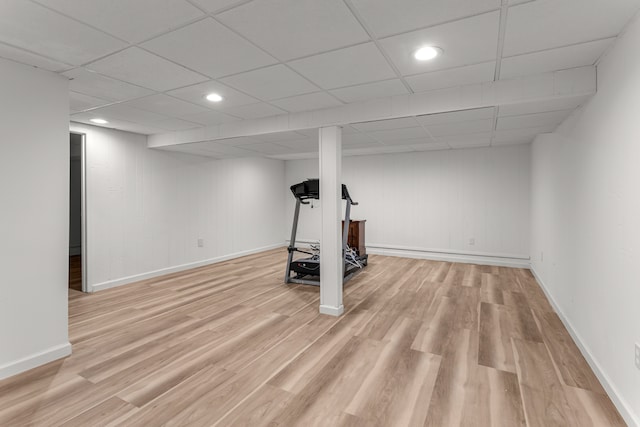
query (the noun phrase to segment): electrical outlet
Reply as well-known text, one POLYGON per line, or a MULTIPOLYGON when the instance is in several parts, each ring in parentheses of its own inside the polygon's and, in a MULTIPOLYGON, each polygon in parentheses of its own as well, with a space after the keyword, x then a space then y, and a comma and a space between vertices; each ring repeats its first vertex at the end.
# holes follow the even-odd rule
POLYGON ((640 344, 636 343, 635 346, 635 364, 638 370, 639 369, 640 371, 640 344))
POLYGON ((199 247, 204 247, 204 239, 200 238, 197 241, 198 248, 199 247))
POLYGON ((470 238, 469 241, 469 245, 475 245, 475 238, 470 238))

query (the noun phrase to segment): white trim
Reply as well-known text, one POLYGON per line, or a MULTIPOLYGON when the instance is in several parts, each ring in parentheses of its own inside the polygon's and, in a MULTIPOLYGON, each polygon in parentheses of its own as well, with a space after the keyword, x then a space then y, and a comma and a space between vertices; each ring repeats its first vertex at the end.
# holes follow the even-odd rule
POLYGON ((372 243, 366 244, 367 250, 372 249, 390 250, 414 252, 438 253, 440 254, 472 256, 494 258, 519 259, 517 260, 527 261, 527 267, 530 258, 529 255, 519 254, 497 253, 477 251, 449 249, 432 248, 412 247, 384 244, 372 243))
MULTIPOLYGON (((366 244, 366 250, 370 254, 419 259, 426 259, 440 261, 477 264, 521 268, 530 268, 530 257, 526 255, 475 252, 454 250, 434 249, 407 247, 382 244, 366 244)), ((318 243, 318 240, 306 239, 296 239, 296 243, 307 246, 312 243, 318 243)), ((287 244, 290 240, 286 240, 287 244)))
POLYGON ((571 336, 594 373, 597 377, 625 421, 630 426, 640 427, 640 420, 634 413, 632 408, 617 390, 611 380, 591 353, 578 332, 574 328, 557 303, 532 264, 529 268, 564 325, 571 336))
POLYGON ((72 345, 67 341, 66 343, 48 349, 39 353, 34 354, 10 363, 0 366, 0 380, 10 377, 29 370, 51 362, 64 357, 69 356, 72 352, 72 345))
POLYGON ((187 130, 159 134, 149 135, 147 146, 151 148, 265 134, 280 132, 319 128, 324 127, 445 112, 515 104, 545 100, 562 99, 596 94, 596 69, 592 66, 580 67, 483 83, 476 83, 423 92, 385 97, 315 110, 237 121, 187 130))
POLYGON ((159 276, 190 269, 217 263, 232 259, 254 254, 265 251, 282 247, 285 244, 280 243, 272 245, 229 254, 214 258, 180 265, 157 270, 108 281, 93 285, 92 291, 99 291, 136 282, 147 279, 159 276))
POLYGON ((331 306, 325 305, 320 305, 319 308, 319 313, 338 317, 344 313, 344 307, 345 306, 341 305, 338 307, 331 306))
POLYGON ((388 249, 379 249, 367 247, 367 253, 371 254, 406 258, 423 259, 451 262, 462 263, 499 266, 521 268, 529 268, 530 264, 528 259, 504 257, 494 257, 474 254, 435 252, 420 250, 388 249))

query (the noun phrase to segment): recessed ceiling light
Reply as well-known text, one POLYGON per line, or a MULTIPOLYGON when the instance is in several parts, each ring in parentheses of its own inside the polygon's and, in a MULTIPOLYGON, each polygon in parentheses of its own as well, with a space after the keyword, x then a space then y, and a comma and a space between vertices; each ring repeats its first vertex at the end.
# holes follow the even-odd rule
POLYGON ((216 93, 211 93, 205 96, 208 101, 215 102, 219 102, 223 100, 223 97, 220 95, 216 93))
POLYGON ((414 52, 414 58, 420 61, 425 61, 433 59, 443 53, 443 51, 441 48, 432 46, 425 46, 418 49, 414 52))
POLYGON ((91 122, 98 124, 108 124, 109 122, 107 120, 99 118, 93 118, 95 119, 90 119, 91 122))

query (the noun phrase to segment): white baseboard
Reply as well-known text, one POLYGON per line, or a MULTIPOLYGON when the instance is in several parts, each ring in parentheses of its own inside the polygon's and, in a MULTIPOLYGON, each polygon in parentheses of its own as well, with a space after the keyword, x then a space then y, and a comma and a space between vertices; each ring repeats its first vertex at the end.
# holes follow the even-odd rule
POLYGON ((640 427, 640 419, 634 413, 632 408, 627 402, 619 393, 607 375, 593 356, 579 334, 573 327, 571 323, 553 297, 544 283, 532 264, 529 268, 537 281, 567 330, 571 336, 589 365, 601 383, 614 404, 627 424, 632 427, 640 427))
POLYGON ((0 380, 10 377, 45 364, 67 356, 71 354, 72 350, 71 344, 68 341, 67 343, 50 348, 42 352, 31 355, 13 362, 0 366, 0 380))
POLYGON ((331 306, 325 305, 320 305, 319 312, 322 314, 324 314, 338 317, 344 313, 344 307, 345 306, 341 305, 338 307, 331 306))
POLYGON ((139 274, 95 284, 90 287, 90 292, 100 291, 128 284, 147 279, 177 272, 199 267, 213 264, 244 256, 250 255, 284 246, 283 242, 272 245, 229 254, 214 258, 176 266, 139 274))
MULTIPOLYGON (((530 259, 528 255, 512 254, 503 254, 463 251, 419 248, 407 247, 374 243, 366 245, 367 253, 371 254, 398 257, 452 262, 502 266, 506 267, 525 268, 530 268, 530 259)), ((307 246, 312 243, 318 243, 318 240, 308 239, 296 239, 297 246, 307 246)), ((287 244, 290 240, 286 240, 287 244)))
POLYGON ((521 268, 529 268, 530 264, 529 259, 518 256, 509 257, 511 256, 472 253, 454 252, 449 253, 445 252, 424 250, 386 247, 367 246, 367 253, 371 254, 400 257, 462 263, 467 263, 485 265, 490 265, 521 268))

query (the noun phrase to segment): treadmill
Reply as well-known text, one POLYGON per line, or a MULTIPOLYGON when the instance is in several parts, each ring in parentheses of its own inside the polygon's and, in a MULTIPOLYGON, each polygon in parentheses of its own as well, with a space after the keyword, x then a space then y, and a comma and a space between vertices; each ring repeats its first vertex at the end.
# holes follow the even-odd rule
MULTIPOLYGON (((285 283, 294 283, 320 286, 320 251, 313 252, 302 250, 296 247, 296 237, 301 204, 310 204, 310 200, 320 200, 319 179, 309 179, 300 183, 291 186, 290 189, 296 200, 296 204, 290 242, 288 249, 288 256, 285 279, 285 283), (308 257, 293 259, 295 253, 303 253, 308 257)), ((343 271, 344 273, 343 284, 368 264, 368 255, 360 256, 348 247, 347 243, 350 220, 350 207, 357 205, 351 198, 346 185, 342 184, 342 197, 346 202, 346 208, 342 240, 343 271)))

